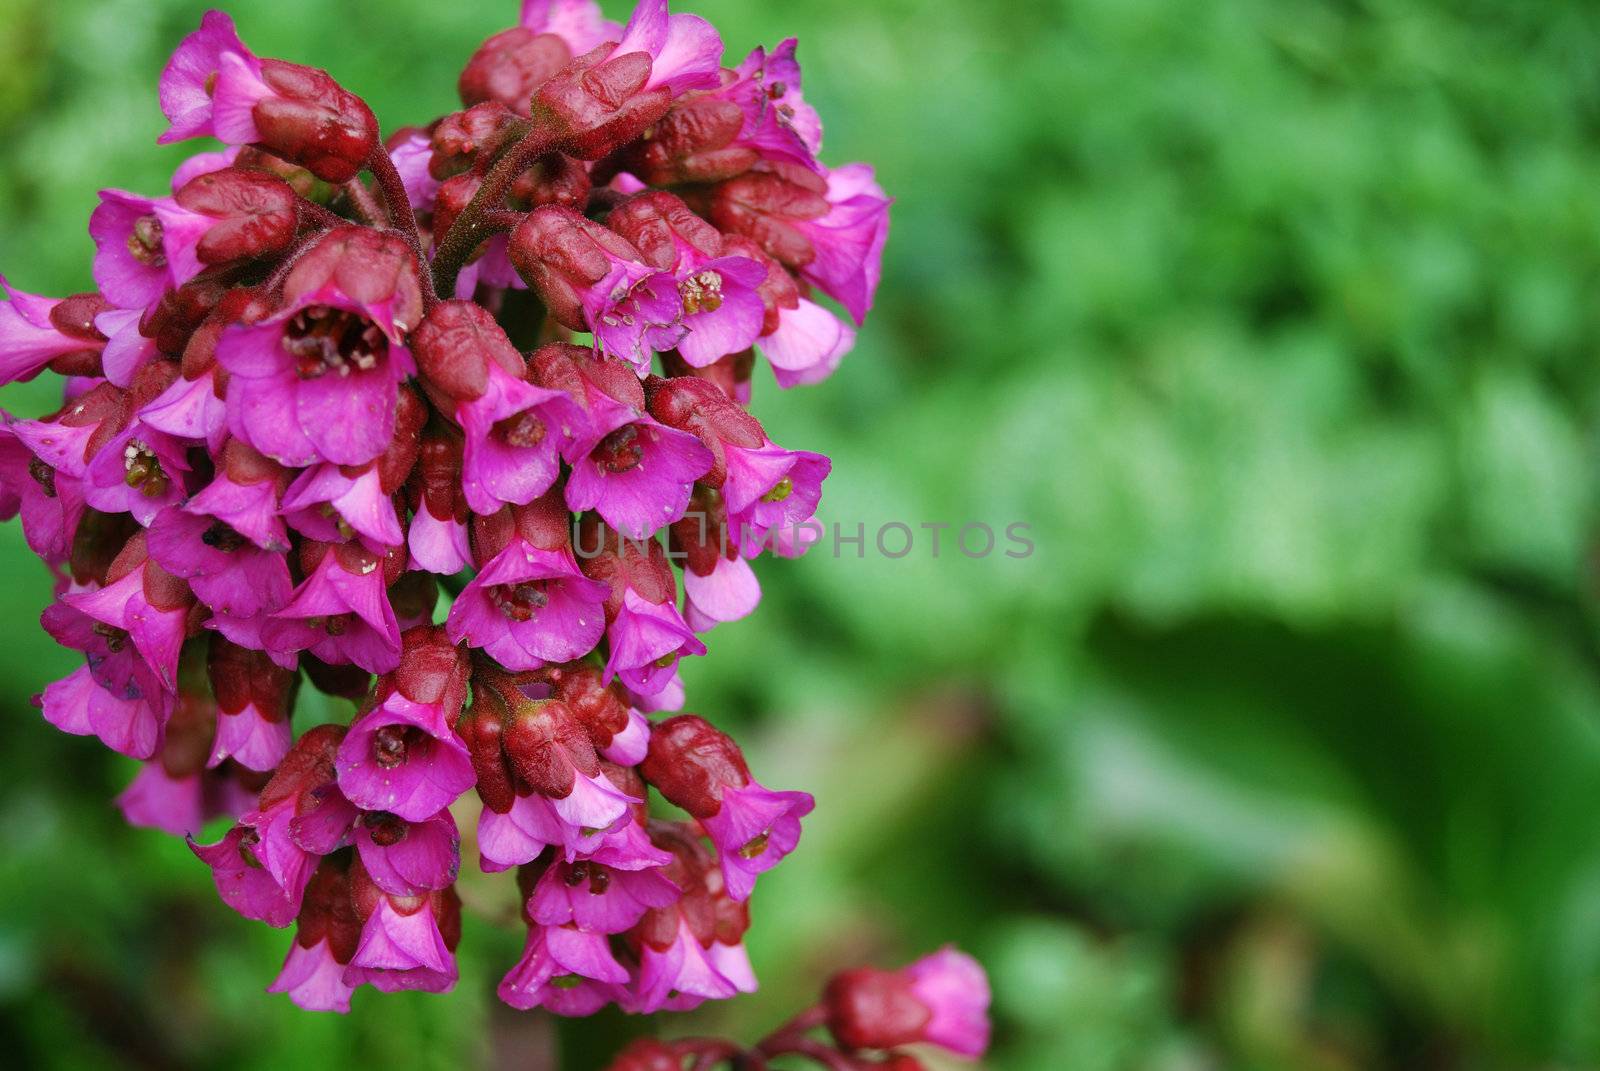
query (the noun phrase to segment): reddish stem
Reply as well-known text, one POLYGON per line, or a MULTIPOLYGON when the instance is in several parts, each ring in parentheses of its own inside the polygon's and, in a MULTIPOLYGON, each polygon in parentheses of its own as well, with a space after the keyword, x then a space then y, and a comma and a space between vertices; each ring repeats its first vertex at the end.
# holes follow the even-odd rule
POLYGON ((403 182, 386 148, 381 143, 375 150, 368 162, 368 167, 375 177, 385 202, 390 219, 416 255, 421 276, 425 312, 431 310, 439 301, 431 273, 427 270, 428 260, 413 208, 403 182))
POLYGON ((555 148, 555 139, 546 131, 533 129, 500 157, 485 176, 482 184, 470 202, 461 212, 435 250, 433 265, 435 289, 442 294, 453 293, 457 275, 482 241, 493 233, 485 217, 502 209, 505 196, 511 184, 541 156, 555 148))
POLYGON ((341 188, 354 206, 363 223, 371 227, 380 228, 388 225, 389 221, 372 193, 357 177, 349 181, 341 188))
POLYGON ((302 221, 326 229, 330 229, 347 225, 350 221, 325 207, 302 197, 298 203, 298 208, 302 221))

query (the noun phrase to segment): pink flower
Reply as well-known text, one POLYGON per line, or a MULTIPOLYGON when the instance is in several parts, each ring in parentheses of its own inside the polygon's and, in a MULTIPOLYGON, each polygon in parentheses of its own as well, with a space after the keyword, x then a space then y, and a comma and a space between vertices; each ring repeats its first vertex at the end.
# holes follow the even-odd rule
POLYGON ((646 694, 657 693, 670 676, 678 658, 683 655, 703 655, 707 650, 670 601, 651 603, 631 587, 624 593, 622 605, 607 627, 609 654, 605 669, 606 682, 618 675, 630 689, 646 694))
POLYGON ((344 973, 359 943, 361 927, 355 916, 346 864, 330 859, 323 859, 306 886, 297 920, 296 934, 285 959, 284 966, 267 991, 288 994, 292 1002, 303 1009, 348 1012, 352 986, 345 984, 344 973))
POLYGON ((153 755, 158 747, 169 703, 153 703, 145 698, 122 698, 109 691, 95 680, 91 666, 81 666, 66 677, 47 686, 34 703, 41 707, 46 720, 63 731, 75 735, 94 735, 108 747, 131 758, 144 759, 153 755))
POLYGON ((631 242, 651 266, 673 273, 683 316, 669 328, 652 328, 645 337, 651 348, 660 351, 675 349, 691 367, 706 367, 726 355, 747 350, 764 330, 765 306, 758 289, 767 278, 766 266, 743 256, 724 256, 722 238, 712 226, 693 213, 682 200, 661 190, 640 193, 613 210, 606 224, 631 242))
POLYGON ((213 10, 205 13, 198 29, 183 40, 170 59, 160 78, 160 106, 171 126, 158 140, 164 144, 195 137, 217 135, 214 119, 214 100, 224 56, 231 56, 248 69, 259 71, 259 63, 238 37, 232 19, 223 12, 213 10))
POLYGON ((590 409, 591 429, 571 447, 568 456, 573 468, 565 488, 566 504, 575 511, 595 510, 612 527, 634 539, 642 539, 683 516, 695 481, 709 470, 713 456, 691 435, 662 425, 615 402, 603 402, 590 409))
POLYGON ((589 1016, 612 999, 614 986, 628 982, 630 973, 617 962, 603 933, 587 932, 577 927, 534 925, 529 928, 522 958, 502 980, 496 992, 509 1006, 524 1010, 540 1006, 562 1016, 589 1016))
POLYGON ((717 813, 700 821, 717 848, 728 895, 737 902, 748 899, 758 875, 777 865, 798 843, 801 831, 800 819, 811 812, 815 802, 809 793, 794 791, 774 793, 753 780, 741 788, 726 787, 722 794, 722 804, 717 813))
POLYGON ((182 507, 185 512, 211 518, 266 551, 285 551, 289 550, 289 537, 280 512, 280 500, 288 475, 275 463, 241 440, 229 440, 217 454, 217 471, 210 483, 196 494, 182 507))
POLYGON ((81 354, 92 356, 103 349, 106 338, 95 329, 94 316, 105 304, 97 295, 82 295, 76 298, 52 299, 16 290, 0 275, 0 288, 5 291, 8 301, 0 305, 0 384, 32 380, 47 366, 58 359, 81 354))
POLYGON ((214 768, 229 758, 248 769, 265 772, 276 768, 290 749, 293 738, 290 719, 300 676, 275 664, 265 652, 245 649, 216 634, 210 638, 207 662, 208 677, 218 710, 215 737, 207 766, 214 768))
POLYGON ((235 779, 222 772, 202 770, 174 774, 159 757, 144 762, 134 779, 115 801, 129 825, 156 829, 178 837, 190 836, 198 832, 205 821, 219 815, 235 817, 249 809, 253 802, 251 795, 235 779))
POLYGON ((65 561, 70 553, 72 541, 85 507, 80 479, 59 471, 37 456, 16 433, 20 425, 9 421, 0 427, 0 489, 12 504, 11 515, 20 512, 23 533, 29 547, 46 562, 53 564, 65 561))
POLYGON ((290 525, 311 538, 327 542, 337 542, 359 536, 367 546, 376 549, 403 544, 405 538, 392 498, 384 493, 378 466, 370 464, 352 474, 343 466, 324 462, 304 470, 286 490, 281 508, 290 525))
POLYGON ((621 56, 634 52, 645 52, 652 57, 651 73, 643 91, 665 86, 675 97, 689 90, 712 88, 717 85, 722 51, 722 41, 715 28, 699 16, 683 14, 668 15, 666 0, 639 0, 612 55, 621 56))
POLYGON ((453 952, 460 934, 460 904, 453 888, 416 896, 395 896, 382 891, 359 860, 350 866, 351 895, 363 924, 359 944, 344 974, 343 983, 354 988, 367 983, 384 992, 407 990, 446 992, 453 988, 459 976, 453 952))
POLYGON ((93 274, 100 290, 112 303, 124 309, 143 310, 155 304, 169 288, 176 288, 193 279, 203 268, 197 252, 201 240, 217 221, 211 217, 182 207, 173 197, 146 198, 117 189, 100 190, 101 203, 91 215, 89 229, 97 249, 93 274))
POLYGON ((374 883, 386 893, 396 896, 416 896, 453 885, 459 869, 459 837, 454 819, 447 810, 441 810, 423 821, 410 822, 389 812, 367 811, 353 823, 354 840, 361 862, 374 883))
POLYGON ((228 424, 235 435, 284 465, 305 466, 320 460, 340 465, 362 465, 381 454, 394 436, 399 382, 416 371, 404 339, 422 315, 416 260, 398 234, 351 227, 331 232, 297 262, 284 284, 282 309, 262 321, 230 327, 217 344, 217 360, 232 373, 227 392, 228 424))
POLYGON ((219 615, 244 619, 275 612, 288 604, 292 587, 289 569, 282 552, 263 550, 223 522, 202 514, 169 507, 156 516, 149 529, 149 552, 162 567, 175 576, 186 578, 197 597, 219 615))
POLYGON ((822 1002, 829 1030, 845 1050, 886 1049, 921 1043, 937 1045, 959 1055, 977 1059, 986 1051, 991 1031, 987 1013, 991 995, 985 973, 975 959, 949 946, 896 972, 867 967, 843 972, 829 981, 822 1002))
POLYGON ((413 702, 397 690, 352 725, 338 753, 337 766, 341 790, 356 805, 371 811, 388 811, 410 822, 423 821, 451 804, 475 782, 470 757, 440 705, 413 702))
POLYGON ((312 568, 306 580, 296 589, 288 605, 271 615, 261 628, 261 639, 280 665, 293 666, 295 653, 307 650, 323 661, 336 665, 353 664, 376 674, 390 671, 400 662, 400 628, 387 596, 387 564, 396 560, 392 554, 382 559, 355 543, 325 544, 308 542, 301 547, 302 560, 312 568))
POLYGON ((708 631, 718 624, 741 619, 751 613, 759 603, 761 592, 759 584, 749 564, 741 558, 729 558, 718 555, 711 571, 703 576, 690 568, 684 568, 683 579, 685 598, 684 619, 697 632, 708 631))
POLYGON ((509 255, 519 274, 539 293, 554 317, 570 329, 592 331, 599 350, 632 364, 641 375, 650 368, 650 347, 681 333, 682 304, 672 275, 641 261, 637 250, 616 233, 564 207, 545 204, 524 218, 510 237, 509 255))
POLYGON ((169 710, 176 683, 177 668, 193 598, 186 584, 164 571, 146 553, 143 533, 138 533, 113 563, 105 586, 93 591, 68 592, 44 612, 41 619, 47 631, 62 645, 85 652, 94 680, 115 696, 129 700, 142 698, 161 711, 169 710))
POLYGON ((726 999, 738 993, 738 987, 717 969, 708 947, 696 938, 687 919, 679 914, 669 939, 664 943, 647 936, 641 943, 639 971, 631 990, 628 1009, 642 1014, 650 1014, 663 1008, 675 996, 706 999, 726 999))
POLYGON ((329 937, 321 937, 309 946, 303 945, 298 935, 291 945, 280 973, 268 987, 267 992, 287 994, 295 1005, 306 1010, 348 1012, 352 987, 343 981, 347 965, 338 960, 329 937))
POLYGON ((584 577, 570 551, 540 549, 517 537, 482 568, 453 604, 446 625, 452 639, 481 649, 512 670, 534 669, 548 662, 565 662, 591 651, 604 630, 604 586, 584 577))
POLYGON ((946 947, 904 968, 912 993, 932 1014, 922 1033, 924 1039, 958 1054, 974 1058, 980 1057, 988 1047, 990 1028, 987 1012, 990 1001, 990 992, 985 972, 974 958, 951 947, 946 947))
POLYGON ((734 545, 748 556, 758 553, 763 542, 773 530, 793 527, 812 518, 820 501, 822 483, 831 470, 831 461, 823 455, 810 452, 786 450, 768 441, 756 448, 727 445, 725 451, 727 477, 721 488, 734 545))
POLYGON ((859 326, 871 306, 881 274, 881 258, 889 226, 888 209, 891 202, 876 182, 872 166, 856 163, 835 169, 828 175, 826 195, 830 209, 821 219, 796 221, 794 226, 811 241, 816 256, 799 271, 802 278, 841 303, 859 326))
POLYGON ((455 415, 465 434, 463 489, 468 505, 479 514, 493 513, 505 504, 526 504, 546 492, 559 474, 561 447, 580 412, 565 393, 535 386, 504 371, 499 364, 491 361, 487 367, 487 388, 480 397, 458 404, 455 415))
POLYGON ((679 715, 656 725, 651 737, 650 749, 640 771, 669 800, 697 818, 718 849, 719 864, 728 897, 737 902, 747 900, 758 874, 775 867, 799 842, 800 819, 811 812, 815 800, 805 792, 771 792, 752 778, 741 752, 728 736, 695 715, 679 715))
POLYGON ((599 934, 623 933, 635 926, 649 909, 667 907, 678 900, 680 889, 656 867, 637 869, 615 869, 593 861, 578 860, 573 862, 555 862, 547 868, 539 879, 527 904, 527 915, 541 926, 574 926, 583 931, 599 934))

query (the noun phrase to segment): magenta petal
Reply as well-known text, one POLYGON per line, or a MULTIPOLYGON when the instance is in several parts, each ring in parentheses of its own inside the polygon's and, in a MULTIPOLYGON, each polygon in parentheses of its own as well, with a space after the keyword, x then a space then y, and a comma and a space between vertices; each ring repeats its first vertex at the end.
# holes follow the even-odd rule
POLYGON ((131 784, 115 800, 130 825, 161 830, 175 836, 188 836, 198 831, 204 819, 203 790, 199 773, 175 778, 167 772, 158 760, 145 762, 131 784))
MULTIPOLYGON (((397 396, 392 367, 381 364, 375 368, 346 375, 330 374, 299 382, 294 411, 301 428, 324 460, 343 465, 365 464, 380 455, 393 437, 397 396)), ((393 361, 396 354, 391 350, 388 360, 393 361)))
POLYGON ((212 133, 212 89, 222 53, 231 51, 247 57, 249 53, 238 37, 231 18, 221 11, 212 10, 205 13, 198 29, 183 40, 168 62, 160 78, 159 91, 161 108, 171 126, 159 139, 163 144, 212 133))
POLYGON ((303 947, 297 940, 292 942, 279 976, 266 988, 268 993, 286 993, 295 1005, 306 1010, 348 1013, 352 988, 343 982, 344 967, 334 957, 328 939, 324 938, 310 948, 303 947))
POLYGON ((459 837, 455 823, 449 812, 444 810, 424 821, 405 824, 404 832, 395 843, 381 844, 374 839, 373 830, 364 820, 357 822, 355 840, 363 865, 375 883, 387 893, 397 896, 416 896, 429 890, 445 888, 454 882, 459 869, 459 837))

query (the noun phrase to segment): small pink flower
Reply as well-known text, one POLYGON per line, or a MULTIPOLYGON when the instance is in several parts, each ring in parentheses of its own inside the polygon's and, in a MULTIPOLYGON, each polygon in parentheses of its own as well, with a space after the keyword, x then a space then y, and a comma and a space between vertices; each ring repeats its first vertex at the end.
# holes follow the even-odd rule
POLYGON ((535 925, 529 928, 522 958, 502 980, 496 992, 509 1006, 524 1010, 540 1007, 563 1016, 584 1016, 592 1014, 612 999, 615 986, 628 982, 630 973, 616 960, 603 933, 587 932, 576 927, 535 925))

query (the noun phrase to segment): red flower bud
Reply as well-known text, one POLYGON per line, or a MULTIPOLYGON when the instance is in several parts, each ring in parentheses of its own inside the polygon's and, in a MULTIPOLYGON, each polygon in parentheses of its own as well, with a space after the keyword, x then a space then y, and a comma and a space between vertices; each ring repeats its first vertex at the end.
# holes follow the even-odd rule
POLYGON ((482 179, 474 173, 463 173, 444 180, 436 195, 432 225, 435 241, 442 241, 449 232, 457 219, 474 198, 482 184, 482 179))
POLYGON ((638 251, 621 236, 571 210, 552 205, 540 207, 524 218, 510 235, 509 256, 520 275, 535 289, 556 319, 571 330, 587 330, 579 292, 600 283, 611 270, 615 259, 639 260, 638 251))
POLYGON ((496 693, 486 688, 475 691, 473 708, 461 722, 458 730, 466 741, 476 777, 476 789, 485 806, 500 814, 510 812, 516 797, 512 775, 506 761, 503 747, 505 722, 504 703, 496 693))
POLYGON ((258 804, 259 809, 266 810, 287 799, 300 797, 335 780, 335 756, 346 732, 346 727, 330 723, 316 726, 306 731, 293 745, 262 792, 258 804))
POLYGON ((284 283, 283 302, 290 305, 330 284, 355 301, 372 304, 390 301, 395 324, 409 330, 421 321, 423 304, 416 257, 404 239, 396 232, 354 226, 337 228, 324 235, 297 261, 284 283))
POLYGON ((867 967, 844 972, 831 979, 824 992, 823 1004, 828 1016, 828 1028, 840 1045, 847 1049, 888 1049, 920 1041, 932 1012, 913 993, 910 981, 903 973, 867 967))
POLYGON ((540 158, 533 166, 513 183, 510 193, 513 202, 530 209, 543 205, 558 205, 581 213, 587 206, 592 186, 590 174, 581 162, 561 153, 548 153, 540 158))
POLYGON ((281 721, 290 717, 299 683, 299 673, 277 666, 266 653, 241 647, 214 633, 210 638, 207 662, 208 678, 218 706, 224 715, 237 715, 250 705, 267 721, 281 721))
POLYGON ((682 1071, 683 1059, 666 1044, 653 1038, 640 1038, 632 1042, 619 1053, 607 1067, 607 1071, 682 1071))
POLYGON ((302 165, 316 177, 338 185, 357 176, 380 142, 376 118, 364 101, 341 87, 326 71, 270 59, 261 61, 261 78, 275 93, 257 102, 251 113, 263 147, 290 162, 302 165))
POLYGON ((686 713, 658 723, 652 731, 648 754, 640 767, 644 777, 670 802, 698 818, 710 818, 721 810, 722 791, 725 786, 742 787, 750 783, 750 775, 741 751, 731 738, 698 716, 686 713))
POLYGON ((826 215, 830 207, 825 195, 827 185, 818 177, 793 169, 785 178, 770 172, 752 172, 718 185, 711 198, 710 218, 720 230, 748 236, 773 258, 789 268, 798 269, 810 263, 817 255, 808 237, 790 223, 795 220, 810 221, 826 215))
POLYGON ((680 198, 664 191, 645 191, 631 197, 612 210, 606 221, 607 227, 631 243, 639 252, 647 264, 669 271, 679 262, 679 242, 688 244, 709 260, 723 255, 723 241, 717 230, 691 210, 680 198))
POLYGON ((303 651, 301 658, 301 667, 314 687, 325 694, 358 701, 364 698, 371 688, 372 676, 366 670, 354 665, 330 665, 303 651))
POLYGON ((713 383, 699 377, 677 377, 670 379, 652 376, 646 383, 647 404, 651 416, 664 425, 694 434, 714 455, 714 465, 701 481, 714 487, 721 486, 726 477, 725 443, 752 449, 761 447, 767 439, 759 422, 713 383))
POLYGON ((338 855, 323 857, 306 888, 297 922, 296 942, 302 947, 310 949, 326 937, 333 959, 340 964, 347 964, 358 949, 362 926, 352 898, 346 864, 338 855))
POLYGON ((175 198, 180 207, 218 220, 199 241, 195 254, 203 264, 217 264, 263 256, 284 250, 294 240, 299 224, 298 197, 286 181, 262 171, 232 167, 194 177, 176 193, 175 198))
POLYGON ((558 700, 523 700, 512 705, 504 733, 504 749, 510 765, 520 778, 542 795, 560 800, 570 794, 577 776, 593 777, 601 772, 599 759, 587 734, 568 708, 558 700))
POLYGON ((489 311, 475 302, 451 299, 436 306, 414 333, 411 340, 413 353, 422 374, 428 384, 454 400, 465 401, 481 397, 488 385, 487 361, 493 360, 512 376, 520 379, 526 375, 526 362, 489 311))
POLYGON ((463 103, 470 106, 487 101, 494 101, 523 116, 529 115, 533 94, 572 59, 571 52, 564 40, 554 34, 537 33, 524 27, 515 27, 492 35, 475 52, 459 76, 458 89, 463 103))
POLYGON ((423 625, 410 629, 403 634, 400 666, 385 678, 385 689, 398 691, 414 703, 439 706, 451 720, 459 713, 466 701, 472 665, 463 649, 449 641, 442 626, 423 625))
POLYGON ((442 180, 471 170, 483 158, 491 156, 501 148, 515 129, 527 126, 507 106, 494 101, 488 101, 444 117, 434 129, 432 136, 433 153, 429 162, 429 171, 434 178, 442 180))
POLYGON ((650 133, 649 137, 626 147, 618 164, 650 186, 719 182, 741 175, 757 163, 759 155, 753 147, 729 145, 739 134, 744 122, 744 112, 734 101, 703 95, 680 99, 650 133))
POLYGON ((659 604, 676 601, 676 585, 672 568, 660 541, 623 539, 591 513, 584 516, 579 523, 577 542, 584 552, 579 558, 580 569, 591 579, 609 584, 611 590, 603 607, 609 622, 621 609, 626 592, 630 588, 648 602, 659 604))
POLYGON ((596 160, 634 139, 666 114, 671 102, 671 92, 664 87, 643 91, 653 69, 650 55, 639 51, 613 57, 615 45, 609 42, 577 58, 545 82, 534 96, 531 113, 538 125, 552 131, 564 150, 580 159, 596 160))

